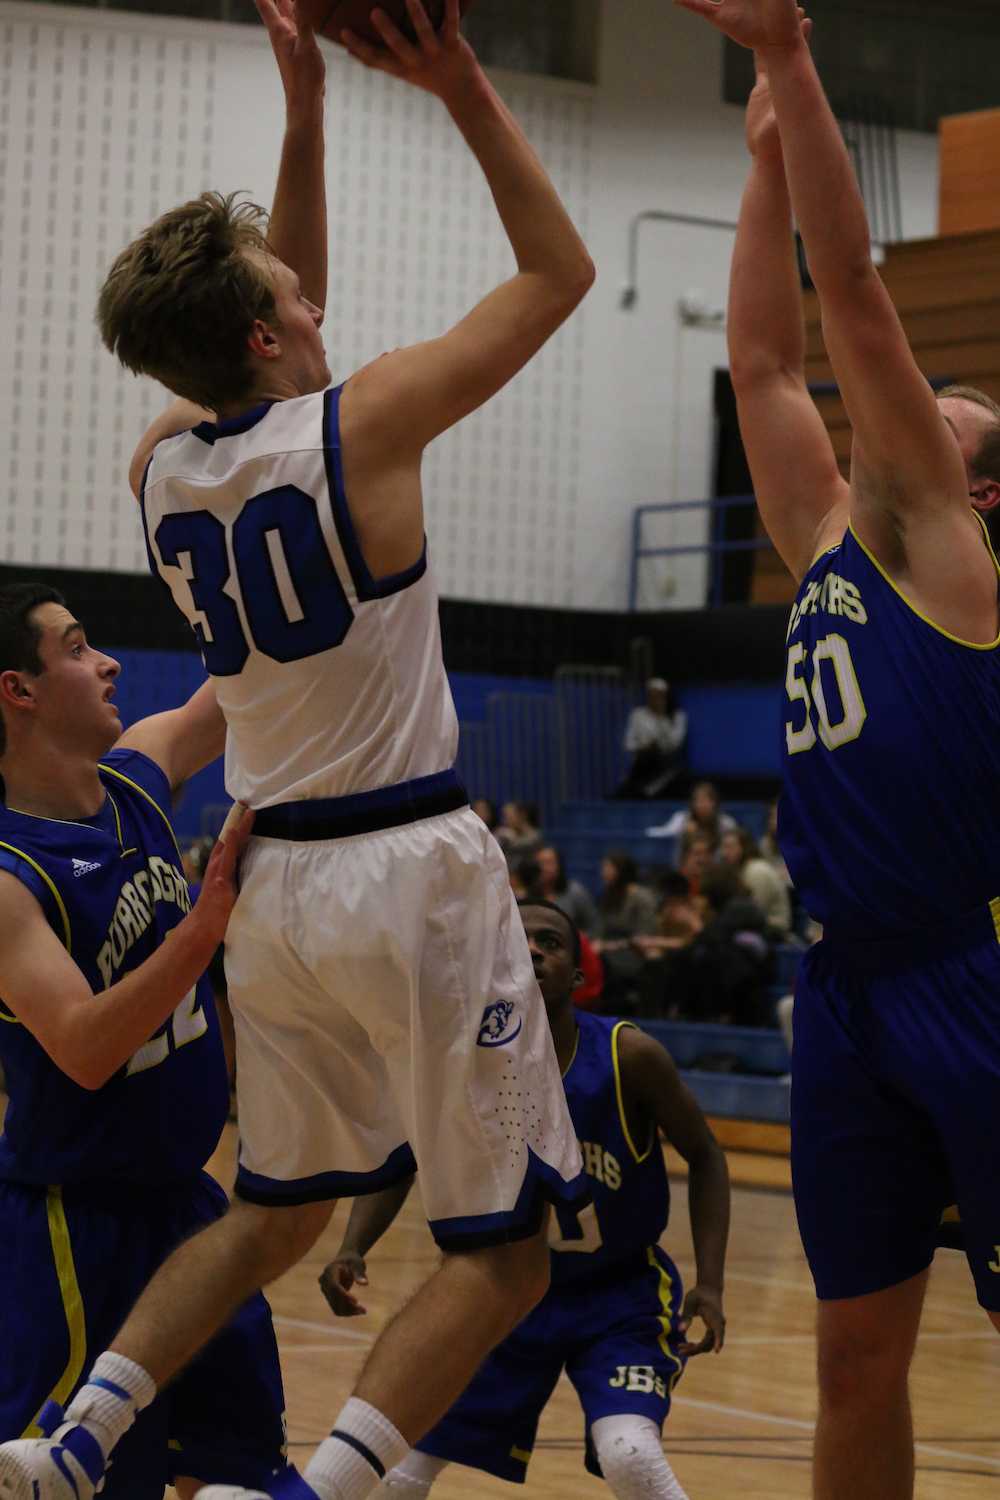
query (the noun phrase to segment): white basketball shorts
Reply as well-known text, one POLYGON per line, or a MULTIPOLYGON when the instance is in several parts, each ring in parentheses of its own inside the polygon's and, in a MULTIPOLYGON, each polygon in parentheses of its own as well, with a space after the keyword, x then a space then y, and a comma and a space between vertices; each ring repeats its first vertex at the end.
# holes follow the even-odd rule
MULTIPOLYGON (((375 1192, 418 1168, 426 1215, 439 1246, 448 1250, 505 1242, 536 1232, 545 1199, 574 1210, 588 1195, 543 1004, 502 854, 482 822, 466 807, 348 836, 316 838, 315 831, 364 823, 367 798, 382 798, 381 819, 392 818, 391 789, 359 797, 293 805, 296 837, 252 837, 240 871, 241 891, 227 933, 226 970, 236 1030, 240 1150, 236 1195, 257 1203, 291 1205, 375 1192), (362 813, 345 818, 339 812, 347 804, 362 813), (336 809, 332 823, 322 823, 323 810, 336 809)), ((257 815, 283 831, 280 808, 257 815)))

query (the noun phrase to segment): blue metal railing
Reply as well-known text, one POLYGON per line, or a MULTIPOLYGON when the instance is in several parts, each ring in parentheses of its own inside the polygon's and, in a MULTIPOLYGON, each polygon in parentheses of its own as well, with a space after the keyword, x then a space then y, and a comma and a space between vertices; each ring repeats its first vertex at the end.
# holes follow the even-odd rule
POLYGON ((679 556, 706 553, 711 557, 712 563, 707 603, 712 606, 722 603, 722 576, 723 560, 727 554, 772 549, 772 542, 764 535, 747 539, 727 540, 719 537, 717 524, 713 529, 715 533, 710 539, 700 543, 650 548, 643 546, 642 530, 644 516, 655 513, 672 513, 708 509, 718 519, 730 508, 755 506, 754 495, 741 495, 694 501, 668 502, 638 506, 633 513, 632 546, 629 594, 629 610, 634 613, 638 606, 639 572, 641 562, 646 558, 679 556))

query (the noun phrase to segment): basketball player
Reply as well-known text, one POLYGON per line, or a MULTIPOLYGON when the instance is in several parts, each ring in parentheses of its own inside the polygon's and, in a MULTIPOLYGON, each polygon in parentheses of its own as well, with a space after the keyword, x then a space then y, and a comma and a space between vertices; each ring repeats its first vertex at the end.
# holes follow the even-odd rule
MULTIPOLYGON (((235 1210, 168 1260, 112 1345, 106 1375, 123 1394, 115 1407, 87 1385, 69 1410, 65 1437, 4 1455, 19 1471, 17 1495, 69 1493, 55 1464, 80 1421, 106 1457, 150 1391, 169 1381, 250 1293, 280 1274, 312 1247, 339 1196, 371 1192, 421 1167, 425 1205, 445 1263, 377 1344, 356 1391, 297 1485, 306 1498, 360 1500, 450 1405, 488 1351, 537 1303, 547 1286, 546 1200, 573 1209, 587 1192, 546 1021, 500 853, 454 777, 457 722, 441 658, 437 603, 424 546, 420 467, 426 445, 505 386, 571 314, 593 282, 593 264, 542 168, 460 34, 458 0, 450 0, 438 35, 417 0, 408 1, 418 40, 412 44, 376 10, 385 50, 348 38, 359 59, 441 99, 484 171, 517 262, 517 272, 443 337, 386 355, 332 391, 315 299, 244 209, 214 194, 166 214, 117 259, 100 297, 100 327, 119 358, 219 416, 136 456, 151 561, 196 631, 227 722, 227 787, 260 813, 243 868, 227 963, 237 1042, 241 1154, 235 1210)), ((91 1477, 72 1470, 86 1500, 91 1477)))
MULTIPOLYGON (((36 583, 0 588, 0 768, 6 799, 0 813, 0 1053, 11 1095, 0 1147, 0 1437, 12 1438, 47 1427, 46 1401, 67 1399, 161 1261, 181 1240, 225 1212, 226 1196, 203 1170, 227 1118, 228 1088, 217 1017, 204 970, 224 933, 235 896, 233 870, 247 830, 228 834, 212 855, 198 902, 192 907, 168 816, 172 791, 222 752, 225 726, 208 683, 181 708, 146 719, 123 734, 113 698, 119 664, 94 648, 55 590, 36 583)), ((268 1307, 260 1295, 248 1301, 175 1386, 148 1409, 117 1451, 105 1491, 114 1500, 159 1500, 169 1482, 186 1498, 203 1482, 238 1473, 259 1484, 284 1465, 281 1379, 268 1307)))
MULTIPOLYGON (((422 1500, 448 1462, 462 1463, 515 1482, 524 1482, 540 1416, 564 1368, 577 1391, 586 1417, 586 1468, 604 1477, 620 1500, 684 1500, 684 1493, 663 1452, 660 1433, 687 1356, 723 1346, 722 1286, 729 1214, 727 1163, 699 1107, 662 1046, 632 1025, 577 1010, 572 995, 582 982, 579 933, 570 917, 548 902, 522 904, 521 912, 597 1214, 583 1240, 562 1240, 552 1255, 552 1284, 545 1298, 485 1361, 450 1411, 384 1481, 385 1500, 422 1500), (689 1196, 698 1281, 685 1299, 675 1265, 658 1245, 668 1220, 669 1186, 658 1137, 660 1127, 690 1165, 689 1196), (684 1336, 697 1315, 708 1330, 699 1344, 687 1343, 684 1336)), ((407 1182, 355 1203, 338 1257, 320 1280, 334 1313, 349 1315, 363 1311, 350 1287, 365 1276, 365 1255, 395 1217, 411 1184, 407 1182)))
POLYGON ((781 843, 794 881, 826 935, 805 957, 796 992, 792 1106, 794 1184, 799 1223, 818 1292, 820 1410, 814 1463, 816 1496, 905 1500, 913 1491, 912 1425, 906 1384, 942 1207, 957 1197, 978 1298, 996 1323, 1000 1314, 996 1209, 1000 1156, 996 1127, 1000 976, 997 911, 1000 861, 992 815, 1000 771, 1000 675, 997 567, 980 518, 996 515, 1000 429, 996 407, 978 393, 960 392, 937 402, 917 366, 871 258, 863 206, 842 138, 815 72, 793 0, 679 0, 757 53, 765 73, 750 110, 749 133, 754 159, 733 270, 731 336, 733 377, 758 500, 771 537, 801 585, 788 630, 781 843), (804 387, 802 330, 785 175, 820 300, 827 346, 855 434, 850 484, 841 480, 826 433, 804 387), (769 124, 769 86, 780 135, 769 124))

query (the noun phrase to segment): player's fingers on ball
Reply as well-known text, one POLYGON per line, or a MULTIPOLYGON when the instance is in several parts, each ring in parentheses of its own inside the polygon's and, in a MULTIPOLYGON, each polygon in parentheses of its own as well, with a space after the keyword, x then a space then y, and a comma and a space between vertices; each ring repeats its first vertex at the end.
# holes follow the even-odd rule
POLYGON ((417 36, 418 40, 425 51, 436 51, 437 45, 437 37, 421 0, 406 0, 407 10, 417 36))
POLYGON ((460 34, 461 14, 459 0, 446 0, 445 10, 441 30, 442 37, 449 43, 456 42, 460 34))
POLYGON ((379 48, 361 38, 350 29, 344 28, 340 34, 340 41, 354 57, 366 65, 372 67, 384 67, 384 55, 379 48))
POLYGON ((388 48, 405 67, 412 68, 418 66, 421 60, 420 50, 411 45, 386 12, 376 8, 371 14, 371 21, 379 33, 388 48))

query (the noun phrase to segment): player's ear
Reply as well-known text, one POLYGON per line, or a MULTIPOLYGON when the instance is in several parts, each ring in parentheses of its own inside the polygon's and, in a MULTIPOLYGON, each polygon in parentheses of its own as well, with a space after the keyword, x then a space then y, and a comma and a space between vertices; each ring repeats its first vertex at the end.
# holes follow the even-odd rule
POLYGON ((0 673, 0 701, 6 708, 17 711, 22 710, 34 702, 34 695, 31 684, 23 673, 10 669, 0 673))
POLYGON ((255 319, 247 339, 247 344, 250 351, 259 358, 272 360, 280 356, 282 351, 277 335, 272 327, 261 319, 255 319))
POLYGON ((986 480, 981 486, 971 497, 974 509, 981 513, 989 512, 995 509, 1000 502, 1000 482, 993 480, 986 480))
POLYGON ((585 982, 585 977, 582 969, 576 968, 574 971, 572 980, 571 991, 575 991, 583 986, 585 982))

